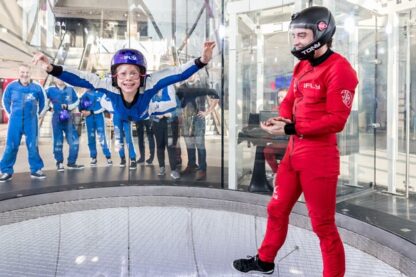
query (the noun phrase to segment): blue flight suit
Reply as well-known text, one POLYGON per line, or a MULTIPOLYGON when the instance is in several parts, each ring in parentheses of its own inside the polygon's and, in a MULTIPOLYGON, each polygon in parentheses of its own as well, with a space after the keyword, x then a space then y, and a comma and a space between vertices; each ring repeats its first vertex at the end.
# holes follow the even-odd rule
POLYGON ((88 145, 90 153, 91 158, 97 158, 96 135, 97 133, 99 141, 104 155, 107 159, 111 159, 111 154, 107 142, 105 130, 105 121, 103 113, 106 110, 101 106, 100 101, 104 94, 100 92, 92 90, 88 90, 82 95, 80 103, 83 103, 84 100, 88 100, 92 103, 90 107, 85 108, 80 104, 79 107, 80 111, 83 110, 87 110, 91 112, 91 114, 85 118, 86 122, 88 137, 88 145))
POLYGON ((114 113, 113 116, 114 131, 115 141, 115 146, 116 150, 118 150, 120 158, 123 159, 125 158, 124 141, 124 137, 125 139, 127 144, 129 155, 130 160, 136 160, 136 153, 134 147, 131 123, 130 121, 123 120, 118 114, 114 113))
POLYGON ((122 118, 119 114, 114 112, 114 108, 111 101, 108 97, 101 97, 100 103, 103 108, 113 114, 114 135, 115 139, 115 148, 118 152, 121 159, 125 159, 124 138, 126 139, 127 147, 128 147, 129 155, 130 160, 136 160, 136 153, 134 148, 133 137, 132 133, 131 122, 122 118))
POLYGON ((48 88, 46 93, 50 103, 49 105, 53 108, 52 122, 53 134, 53 151, 55 160, 59 163, 63 163, 63 152, 64 132, 69 148, 69 153, 67 163, 71 165, 76 163, 79 150, 79 137, 73 122, 72 117, 65 121, 61 121, 59 117, 63 104, 67 106, 67 110, 70 111, 74 109, 78 106, 79 102, 78 96, 73 88, 69 86, 65 86, 62 90, 56 86, 52 86, 48 88))
POLYGON ((6 146, 0 164, 0 169, 2 173, 14 174, 13 167, 15 163, 18 150, 22 136, 25 135, 26 139, 26 143, 31 174, 43 169, 44 165, 39 153, 38 146, 38 116, 44 112, 45 104, 45 93, 42 87, 38 84, 32 81, 25 87, 17 80, 10 83, 6 88, 3 95, 2 102, 5 109, 9 116, 9 122, 7 135, 6 146))
POLYGON ((144 87, 140 87, 139 92, 133 102, 126 104, 118 87, 113 87, 111 78, 102 79, 93 73, 84 72, 65 67, 54 65, 50 74, 60 79, 69 84, 90 89, 94 89, 103 92, 110 99, 115 111, 122 120, 129 121, 139 121, 148 118, 148 106, 151 99, 159 90, 172 84, 185 80, 195 73, 205 65, 201 63, 199 59, 195 59, 177 67, 169 67, 146 76, 144 87))

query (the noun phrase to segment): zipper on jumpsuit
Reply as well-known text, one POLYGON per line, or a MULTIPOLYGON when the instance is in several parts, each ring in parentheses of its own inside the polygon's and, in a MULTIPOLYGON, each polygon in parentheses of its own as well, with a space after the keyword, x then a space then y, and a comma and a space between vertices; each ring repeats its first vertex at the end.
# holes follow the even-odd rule
MULTIPOLYGON (((312 68, 304 72, 297 80, 295 84, 295 87, 297 91, 299 91, 298 86, 299 83, 302 78, 307 74, 313 71, 314 69, 314 67, 312 67, 312 68)), ((292 148, 289 154, 289 156, 290 162, 291 162, 294 150, 295 140, 293 136, 293 134, 291 138, 292 140, 292 148)), ((293 119, 294 124, 296 121, 296 106, 294 106, 293 119)), ((303 93, 302 95, 302 99, 300 101, 304 100, 303 99, 303 93)))
MULTIPOLYGON (((26 94, 23 98, 22 109, 22 133, 25 134, 26 137, 26 135, 24 125, 24 117, 25 113, 24 112, 26 97, 26 94)), ((19 144, 20 146, 20 141, 19 144)))

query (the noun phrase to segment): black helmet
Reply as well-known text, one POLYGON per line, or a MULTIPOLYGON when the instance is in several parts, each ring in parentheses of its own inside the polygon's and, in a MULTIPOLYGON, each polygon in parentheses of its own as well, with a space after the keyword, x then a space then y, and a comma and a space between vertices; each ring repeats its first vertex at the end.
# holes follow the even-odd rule
POLYGON ((334 34, 336 29, 335 20, 332 14, 327 8, 319 6, 314 6, 305 9, 298 13, 293 14, 290 24, 290 29, 300 28, 312 30, 314 37, 313 41, 302 49, 296 49, 294 46, 290 52, 296 57, 301 60, 307 59, 313 57, 316 50, 320 48, 331 40, 334 34))

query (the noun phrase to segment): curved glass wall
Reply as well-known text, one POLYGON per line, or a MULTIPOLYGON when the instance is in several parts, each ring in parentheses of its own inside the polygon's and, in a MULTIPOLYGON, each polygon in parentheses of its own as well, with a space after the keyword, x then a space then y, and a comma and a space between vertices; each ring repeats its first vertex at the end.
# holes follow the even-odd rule
MULTIPOLYGON (((177 66, 199 56, 204 40, 214 40, 217 44, 212 62, 198 73, 198 86, 215 90, 219 100, 204 96, 199 105, 205 109, 213 105, 212 112, 201 121, 206 152, 196 152, 196 164, 203 164, 197 157, 206 155, 207 176, 199 179, 195 167, 180 179, 183 184, 206 186, 264 193, 271 193, 274 175, 264 155, 271 142, 259 133, 258 122, 276 114, 279 93, 288 87, 296 59, 291 55, 287 32, 291 14, 310 5, 326 5, 333 12, 337 23, 334 50, 347 57, 357 72, 360 80, 351 115, 344 131, 339 134, 338 141, 341 152, 341 170, 338 193, 339 211, 354 216, 346 203, 362 208, 378 208, 384 206, 395 216, 414 222, 411 209, 397 214, 389 209, 400 210, 401 203, 409 200, 391 195, 414 195, 416 178, 416 103, 414 82, 416 75, 415 51, 416 37, 415 8, 405 1, 401 4, 383 4, 378 1, 338 1, 332 0, 308 1, 260 1, 254 5, 253 1, 185 0, 157 1, 128 0, 120 1, 1 1, 0 18, 0 75, 2 92, 9 83, 17 78, 17 68, 20 63, 30 63, 34 51, 42 51, 56 63, 95 73, 104 78, 108 76, 111 57, 119 48, 134 48, 144 52, 150 73, 167 66, 177 66), (387 191, 371 200, 359 197, 373 191, 387 191)), ((175 182, 175 178, 171 178, 167 152, 165 156, 166 175, 160 178, 156 150, 151 167, 139 166, 135 173, 124 174, 118 170, 119 158, 114 137, 114 127, 110 116, 105 121, 105 127, 114 165, 105 169, 104 179, 112 180, 118 176, 131 180, 175 182)), ((56 173, 56 163, 52 150, 52 133, 51 116, 49 112, 40 125, 39 150, 45 164, 46 175, 56 173)), ((181 109, 179 138, 176 153, 177 162, 184 171, 188 164, 190 142, 186 134, 195 133, 195 125, 190 124, 186 109, 181 109)), ((89 174, 90 156, 85 120, 78 111, 74 111, 74 120, 80 136, 79 164, 86 164, 86 170, 77 174, 89 174)), ((25 173, 29 171, 25 146, 21 144, 14 169, 16 173, 25 173)), ((2 106, 0 130, 0 153, 4 152, 8 122, 7 116, 2 106)), ((38 67, 32 67, 32 78, 47 87, 54 84, 38 67)), ((139 159, 138 128, 133 123, 132 132, 137 159, 139 159)), ((106 167, 106 160, 97 141, 98 168, 106 167)), ((144 134, 146 159, 149 158, 149 141, 144 134)), ((76 87, 77 94, 81 97, 85 91, 76 87)), ((277 142, 277 149, 284 152, 284 147, 277 142)), ((64 153, 68 153, 68 146, 64 143, 64 153)))

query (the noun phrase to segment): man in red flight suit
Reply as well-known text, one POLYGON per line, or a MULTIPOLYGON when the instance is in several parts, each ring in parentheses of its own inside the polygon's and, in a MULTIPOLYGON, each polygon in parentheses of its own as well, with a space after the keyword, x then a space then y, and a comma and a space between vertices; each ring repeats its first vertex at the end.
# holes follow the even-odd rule
POLYGON ((233 266, 236 270, 243 272, 260 272, 264 274, 272 274, 274 270, 274 260, 286 237, 287 233, 290 213, 299 196, 303 191, 313 230, 319 238, 323 261, 323 277, 345 276, 345 255, 342 241, 339 236, 335 222, 336 190, 340 161, 336 138, 336 133, 342 131, 350 113, 355 89, 358 83, 356 74, 347 60, 330 49, 335 28, 334 18, 327 8, 314 6, 303 10, 292 16, 290 27, 290 36, 293 42, 292 54, 301 60, 295 67, 291 84, 287 95, 280 107, 280 117, 271 119, 261 124, 262 128, 273 135, 291 135, 287 151, 278 169, 277 176, 277 185, 268 206, 268 217, 266 234, 256 256, 234 261, 233 266))

